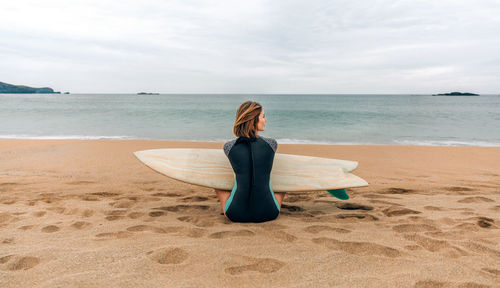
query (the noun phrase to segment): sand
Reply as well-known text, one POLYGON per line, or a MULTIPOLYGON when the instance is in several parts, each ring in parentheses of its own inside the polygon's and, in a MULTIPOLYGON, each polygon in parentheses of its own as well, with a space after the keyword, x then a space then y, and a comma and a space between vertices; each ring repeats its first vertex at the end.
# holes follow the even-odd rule
POLYGON ((500 147, 358 146, 314 145, 279 145, 277 153, 317 156, 359 161, 359 166, 355 173, 369 182, 371 186, 347 190, 351 197, 348 201, 341 201, 324 192, 290 193, 286 195, 280 216, 275 221, 263 223, 232 223, 220 214, 220 206, 213 190, 176 181, 155 172, 138 161, 131 152, 139 150, 174 147, 222 148, 223 143, 125 140, 25 140, 3 139, 0 143, 0 287, 319 287, 500 287, 500 147))

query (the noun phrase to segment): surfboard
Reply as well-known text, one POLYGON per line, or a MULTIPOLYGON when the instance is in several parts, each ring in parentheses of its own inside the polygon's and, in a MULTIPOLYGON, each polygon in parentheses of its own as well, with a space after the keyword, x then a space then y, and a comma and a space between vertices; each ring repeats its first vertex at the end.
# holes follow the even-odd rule
MULTIPOLYGON (((156 171, 171 178, 196 185, 223 190, 232 190, 235 182, 235 175, 228 158, 222 149, 184 148, 170 148, 168 149, 157 149, 138 151, 133 153, 142 163, 156 171)), ((271 174, 271 187, 274 192, 290 192, 324 190, 331 190, 367 186, 367 182, 361 178, 351 173, 357 166, 358 162, 352 161, 306 156, 276 153, 271 174)))

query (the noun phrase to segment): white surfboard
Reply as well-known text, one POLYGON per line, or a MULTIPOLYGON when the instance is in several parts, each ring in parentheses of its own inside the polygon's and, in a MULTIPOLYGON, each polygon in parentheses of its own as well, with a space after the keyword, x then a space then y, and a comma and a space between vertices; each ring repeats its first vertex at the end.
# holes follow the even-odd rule
MULTIPOLYGON (((169 177, 191 184, 223 190, 233 190, 235 176, 228 158, 221 149, 169 148, 171 149, 160 149, 146 150, 134 152, 135 156, 146 165, 156 171, 169 177)), ((346 188, 368 186, 367 182, 361 178, 350 173, 357 167, 358 162, 325 158, 285 154, 275 153, 271 175, 271 187, 276 192, 285 192, 327 190, 346 188)))

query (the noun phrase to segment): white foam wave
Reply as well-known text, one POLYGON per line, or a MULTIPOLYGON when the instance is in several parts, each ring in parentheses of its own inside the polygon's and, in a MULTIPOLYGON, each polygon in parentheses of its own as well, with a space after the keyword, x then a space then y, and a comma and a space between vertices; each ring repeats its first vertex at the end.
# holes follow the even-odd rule
MULTIPOLYGON (((301 144, 324 145, 398 145, 421 146, 467 146, 490 147, 500 147, 500 142, 472 141, 440 140, 394 140, 390 142, 359 142, 323 141, 303 139, 279 138, 275 140, 280 144, 301 144)), ((162 139, 131 136, 107 135, 24 135, 22 134, 18 135, 11 134, 13 135, 0 135, 0 139, 23 139, 56 140, 161 140, 174 141, 197 142, 225 142, 233 139, 218 138, 206 139, 162 139)))
POLYGON ((305 144, 326 145, 362 145, 367 143, 347 142, 343 142, 323 141, 314 140, 300 139, 280 138, 275 140, 280 144, 305 144))
POLYGON ((474 141, 466 141, 446 140, 394 140, 394 143, 400 145, 405 145, 428 146, 469 146, 490 147, 500 147, 500 142, 496 142, 474 141))
POLYGON ((98 140, 113 139, 117 140, 124 139, 137 139, 130 136, 110 136, 88 135, 45 135, 41 136, 37 135, 0 135, 0 139, 23 139, 46 140, 98 140))

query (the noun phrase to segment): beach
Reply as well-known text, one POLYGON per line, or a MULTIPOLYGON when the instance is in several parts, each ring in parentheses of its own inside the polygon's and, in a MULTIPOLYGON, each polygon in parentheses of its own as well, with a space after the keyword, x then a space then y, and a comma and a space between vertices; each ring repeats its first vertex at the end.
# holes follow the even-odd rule
POLYGON ((369 182, 369 186, 347 190, 350 200, 342 201, 320 191, 287 193, 280 215, 275 221, 260 223, 232 223, 223 216, 213 189, 191 185, 161 175, 138 161, 132 153, 139 150, 182 147, 222 149, 224 142, 188 142, 149 140, 52 140, 0 139, 0 287, 393 287, 500 287, 500 147, 279 144, 277 153, 304 155, 358 161, 360 166, 353 172, 369 182))

